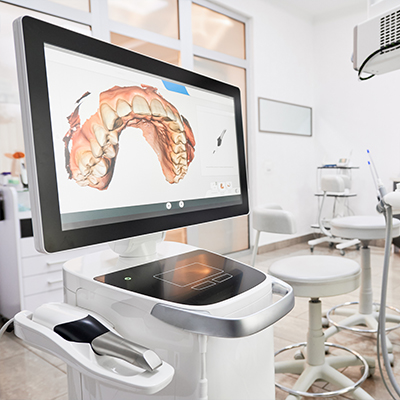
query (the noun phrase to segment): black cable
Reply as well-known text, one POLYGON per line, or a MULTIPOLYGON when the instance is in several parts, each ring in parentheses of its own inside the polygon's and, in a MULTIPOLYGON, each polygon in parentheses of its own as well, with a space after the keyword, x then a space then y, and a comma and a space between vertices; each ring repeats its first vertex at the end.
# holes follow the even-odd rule
POLYGON ((12 318, 9 320, 1 327, 0 332, 0 340, 1 338, 6 331, 8 331, 8 329, 14 322, 14 318, 12 318))
POLYGON ((372 74, 366 77, 361 77, 361 75, 362 71, 367 63, 374 57, 382 51, 381 49, 375 51, 367 57, 361 65, 358 72, 358 76, 359 80, 363 80, 362 81, 370 79, 376 75, 374 74, 372 74))
POLYGON ((361 74, 366 65, 372 58, 386 50, 400 46, 400 40, 397 41, 392 43, 385 46, 383 46, 369 55, 363 62, 360 67, 358 73, 358 77, 361 81, 366 80, 370 79, 376 75, 372 74, 366 77, 361 77, 361 74))

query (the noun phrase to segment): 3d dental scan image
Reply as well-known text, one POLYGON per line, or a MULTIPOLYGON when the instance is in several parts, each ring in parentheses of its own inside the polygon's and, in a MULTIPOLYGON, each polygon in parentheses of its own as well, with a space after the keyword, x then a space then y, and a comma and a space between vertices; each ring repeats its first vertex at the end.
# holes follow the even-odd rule
POLYGON ((170 183, 178 183, 187 174, 188 168, 194 157, 195 139, 189 123, 185 117, 170 103, 158 93, 158 89, 142 84, 141 86, 123 87, 114 87, 100 94, 99 103, 99 110, 81 125, 79 113, 80 102, 84 101, 89 92, 83 96, 77 101, 78 105, 68 119, 70 128, 64 139, 66 151, 66 166, 70 179, 74 179, 81 186, 89 186, 101 190, 105 190, 111 182, 119 148, 119 138, 123 130, 129 127, 138 128, 143 132, 143 136, 156 153, 166 180, 170 183))

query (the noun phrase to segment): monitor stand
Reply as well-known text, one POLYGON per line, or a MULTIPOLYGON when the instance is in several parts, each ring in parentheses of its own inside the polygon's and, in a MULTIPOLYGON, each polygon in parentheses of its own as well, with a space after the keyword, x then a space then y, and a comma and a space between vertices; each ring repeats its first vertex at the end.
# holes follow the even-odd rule
POLYGON ((150 234, 134 237, 110 243, 109 244, 112 251, 119 255, 118 264, 119 266, 124 267, 132 265, 137 265, 155 258, 157 254, 157 245, 165 239, 165 232, 158 232, 150 234))

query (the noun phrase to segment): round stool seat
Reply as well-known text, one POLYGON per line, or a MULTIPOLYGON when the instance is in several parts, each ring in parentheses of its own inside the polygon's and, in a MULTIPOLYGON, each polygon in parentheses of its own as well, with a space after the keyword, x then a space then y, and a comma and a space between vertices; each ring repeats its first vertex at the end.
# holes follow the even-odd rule
POLYGON ((316 298, 334 296, 350 292, 358 288, 360 281, 360 267, 357 262, 341 257, 309 255, 311 256, 299 256, 282 259, 273 263, 269 270, 270 274, 284 281, 293 287, 294 295, 300 297, 316 298))
MULTIPOLYGON (((330 223, 331 227, 331 232, 334 236, 347 238, 351 239, 368 240, 384 239, 385 237, 386 225, 384 215, 375 215, 373 216, 351 216, 332 219, 330 223)), ((400 221, 396 219, 393 219, 393 224, 392 237, 396 237, 400 235, 400 221)))

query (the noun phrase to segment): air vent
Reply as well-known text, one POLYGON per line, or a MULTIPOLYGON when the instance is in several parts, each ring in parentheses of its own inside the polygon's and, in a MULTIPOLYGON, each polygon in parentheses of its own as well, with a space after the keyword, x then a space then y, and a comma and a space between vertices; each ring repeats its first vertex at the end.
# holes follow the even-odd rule
MULTIPOLYGON (((380 19, 380 48, 385 47, 395 42, 400 41, 400 10, 391 13, 385 16, 380 19)), ((391 48, 393 49, 384 50, 383 53, 387 53, 387 52, 395 50, 395 48, 391 48)))

